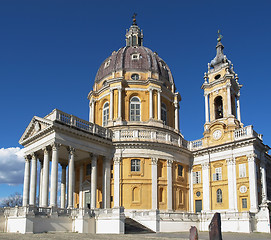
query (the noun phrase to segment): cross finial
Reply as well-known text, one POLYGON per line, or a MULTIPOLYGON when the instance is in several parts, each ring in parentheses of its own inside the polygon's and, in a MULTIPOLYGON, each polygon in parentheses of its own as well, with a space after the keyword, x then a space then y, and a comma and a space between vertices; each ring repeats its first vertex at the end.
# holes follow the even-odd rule
POLYGON ((222 41, 220 40, 224 37, 220 34, 220 30, 219 29, 217 33, 218 35, 217 41, 220 42, 222 41))
POLYGON ((137 14, 135 12, 132 17, 133 19, 133 25, 137 25, 136 20, 136 18, 137 14))

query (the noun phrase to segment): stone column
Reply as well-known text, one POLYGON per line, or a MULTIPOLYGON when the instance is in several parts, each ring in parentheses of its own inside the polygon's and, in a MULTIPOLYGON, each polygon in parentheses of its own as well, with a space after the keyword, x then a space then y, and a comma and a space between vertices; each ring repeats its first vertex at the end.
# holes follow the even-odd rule
POLYGON ((122 87, 118 88, 118 119, 121 120, 122 114, 121 109, 122 111, 122 88, 120 88, 122 87))
POLYGON ((97 189, 97 155, 93 155, 92 157, 91 166, 91 209, 97 208, 96 207, 96 203, 97 199, 96 201, 97 189))
POLYGON ((60 144, 56 143, 55 142, 52 146, 52 155, 51 172, 51 184, 50 191, 51 189, 50 196, 50 206, 53 207, 57 207, 57 199, 58 181, 58 159, 60 144))
POLYGON ((25 163, 24 180, 23 197, 23 206, 27 206, 29 203, 29 192, 30 176, 30 161, 28 156, 25 156, 25 163))
POLYGON ((161 90, 157 90, 157 116, 158 120, 161 120, 161 90))
POLYGON ((152 119, 153 117, 153 90, 151 87, 149 90, 149 119, 152 119))
POLYGON ((39 202, 39 207, 43 206, 42 205, 42 189, 43 181, 42 183, 43 177, 43 163, 40 159, 40 172, 39 176, 40 174, 39 179, 39 198, 38 196, 39 202))
POLYGON ((228 183, 228 191, 229 209, 231 211, 237 211, 237 197, 236 180, 236 165, 235 160, 234 158, 230 158, 228 159, 227 160, 227 165, 228 183))
POLYGON ((29 205, 34 206, 36 205, 36 195, 37 179, 37 157, 35 153, 34 152, 31 156, 31 171, 30 188, 30 196, 29 205))
POLYGON ((110 97, 109 112, 109 119, 112 120, 113 120, 113 113, 114 99, 114 90, 112 89, 110 89, 110 97))
POLYGON ((71 147, 68 148, 69 153, 69 157, 68 174, 69 187, 68 190, 68 208, 74 208, 73 200, 74 194, 74 182, 75 184, 74 177, 74 159, 75 149, 71 147))
POLYGON ((62 169, 61 176, 61 195, 60 206, 61 208, 65 208, 66 204, 66 169, 67 165, 65 164, 61 164, 62 169))
POLYGON ((116 157, 112 160, 114 160, 114 207, 120 207, 120 165, 121 159, 120 157, 116 157))
POLYGON ((179 104, 176 102, 174 103, 175 109, 175 130, 179 131, 179 111, 178 113, 179 108, 179 104))
POLYGON ((231 102, 231 91, 230 93, 231 89, 231 84, 227 84, 226 86, 227 90, 227 98, 228 112, 228 116, 232 115, 231 102))
POLYGON ((258 200, 257 183, 256 166, 255 157, 257 156, 254 154, 247 156, 248 158, 249 180, 250 198, 250 211, 253 212, 257 212, 258 210, 258 200))
POLYGON ((48 207, 48 201, 49 183, 49 152, 48 147, 47 147, 43 149, 44 153, 43 171, 43 175, 42 186, 43 184, 42 191, 42 207, 48 207))
POLYGON ((237 118, 241 124, 241 119, 240 104, 240 97, 238 94, 237 99, 237 118))
POLYGON ((152 169, 152 209, 154 210, 158 209, 158 194, 157 190, 158 192, 157 175, 157 168, 158 158, 153 158, 151 159, 152 169))
POLYGON ((168 211, 172 211, 173 210, 172 197, 172 165, 173 161, 171 160, 167 160, 167 207, 168 211))
POLYGON ((94 123, 95 119, 95 101, 96 100, 92 99, 91 104, 91 120, 90 118, 91 121, 90 122, 94 123))
POLYGON ((205 121, 208 122, 209 122, 209 111, 208 96, 210 96, 206 93, 204 94, 205 100, 205 121))
POLYGON ((89 105, 89 122, 92 122, 92 105, 90 100, 89 105))
POLYGON ((189 208, 190 212, 194 212, 194 200, 193 185, 193 177, 192 166, 190 166, 189 169, 189 187, 190 185, 189 192, 189 198, 190 202, 189 200, 190 210, 189 208))
POLYGON ((83 204, 83 177, 84 165, 82 164, 80 165, 79 180, 79 207, 80 209, 84 207, 83 204))
POLYGON ((266 174, 266 159, 262 158, 261 163, 260 170, 261 168, 261 176, 262 192, 262 203, 266 203, 267 199, 267 189, 266 174))
POLYGON ((202 172, 203 190, 203 210, 205 211, 209 211, 210 209, 210 195, 209 180, 210 182, 209 175, 209 163, 207 162, 202 164, 202 172))
POLYGON ((104 157, 103 160, 103 208, 110 208, 110 175, 110 159, 106 157, 104 157))

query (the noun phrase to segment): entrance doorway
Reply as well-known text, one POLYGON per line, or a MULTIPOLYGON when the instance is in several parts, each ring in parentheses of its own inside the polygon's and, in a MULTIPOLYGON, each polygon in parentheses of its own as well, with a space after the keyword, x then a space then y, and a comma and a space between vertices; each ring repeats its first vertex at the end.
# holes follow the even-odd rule
POLYGON ((201 212, 202 208, 202 200, 195 200, 195 205, 196 213, 199 212, 201 212))
POLYGON ((85 206, 83 207, 90 209, 90 205, 91 201, 90 192, 85 192, 85 206))

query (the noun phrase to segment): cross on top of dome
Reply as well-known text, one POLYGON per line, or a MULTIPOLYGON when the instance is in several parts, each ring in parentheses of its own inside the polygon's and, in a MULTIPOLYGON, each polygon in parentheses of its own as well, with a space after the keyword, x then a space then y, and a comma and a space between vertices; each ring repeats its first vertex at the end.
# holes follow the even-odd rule
POLYGON ((126 46, 142 46, 143 44, 143 33, 141 29, 137 26, 136 19, 137 14, 135 12, 132 17, 133 19, 133 23, 130 27, 128 31, 127 29, 126 36, 126 46))

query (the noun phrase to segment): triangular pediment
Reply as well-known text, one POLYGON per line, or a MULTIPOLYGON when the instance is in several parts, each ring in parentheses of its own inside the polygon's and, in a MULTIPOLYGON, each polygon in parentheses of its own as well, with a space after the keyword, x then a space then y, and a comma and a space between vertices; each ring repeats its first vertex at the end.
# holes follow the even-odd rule
POLYGON ((25 141, 26 140, 33 137, 34 136, 39 134, 49 127, 53 125, 53 122, 50 120, 42 118, 35 116, 34 116, 26 129, 23 134, 20 140, 19 139, 19 143, 23 145, 23 144, 25 141))

